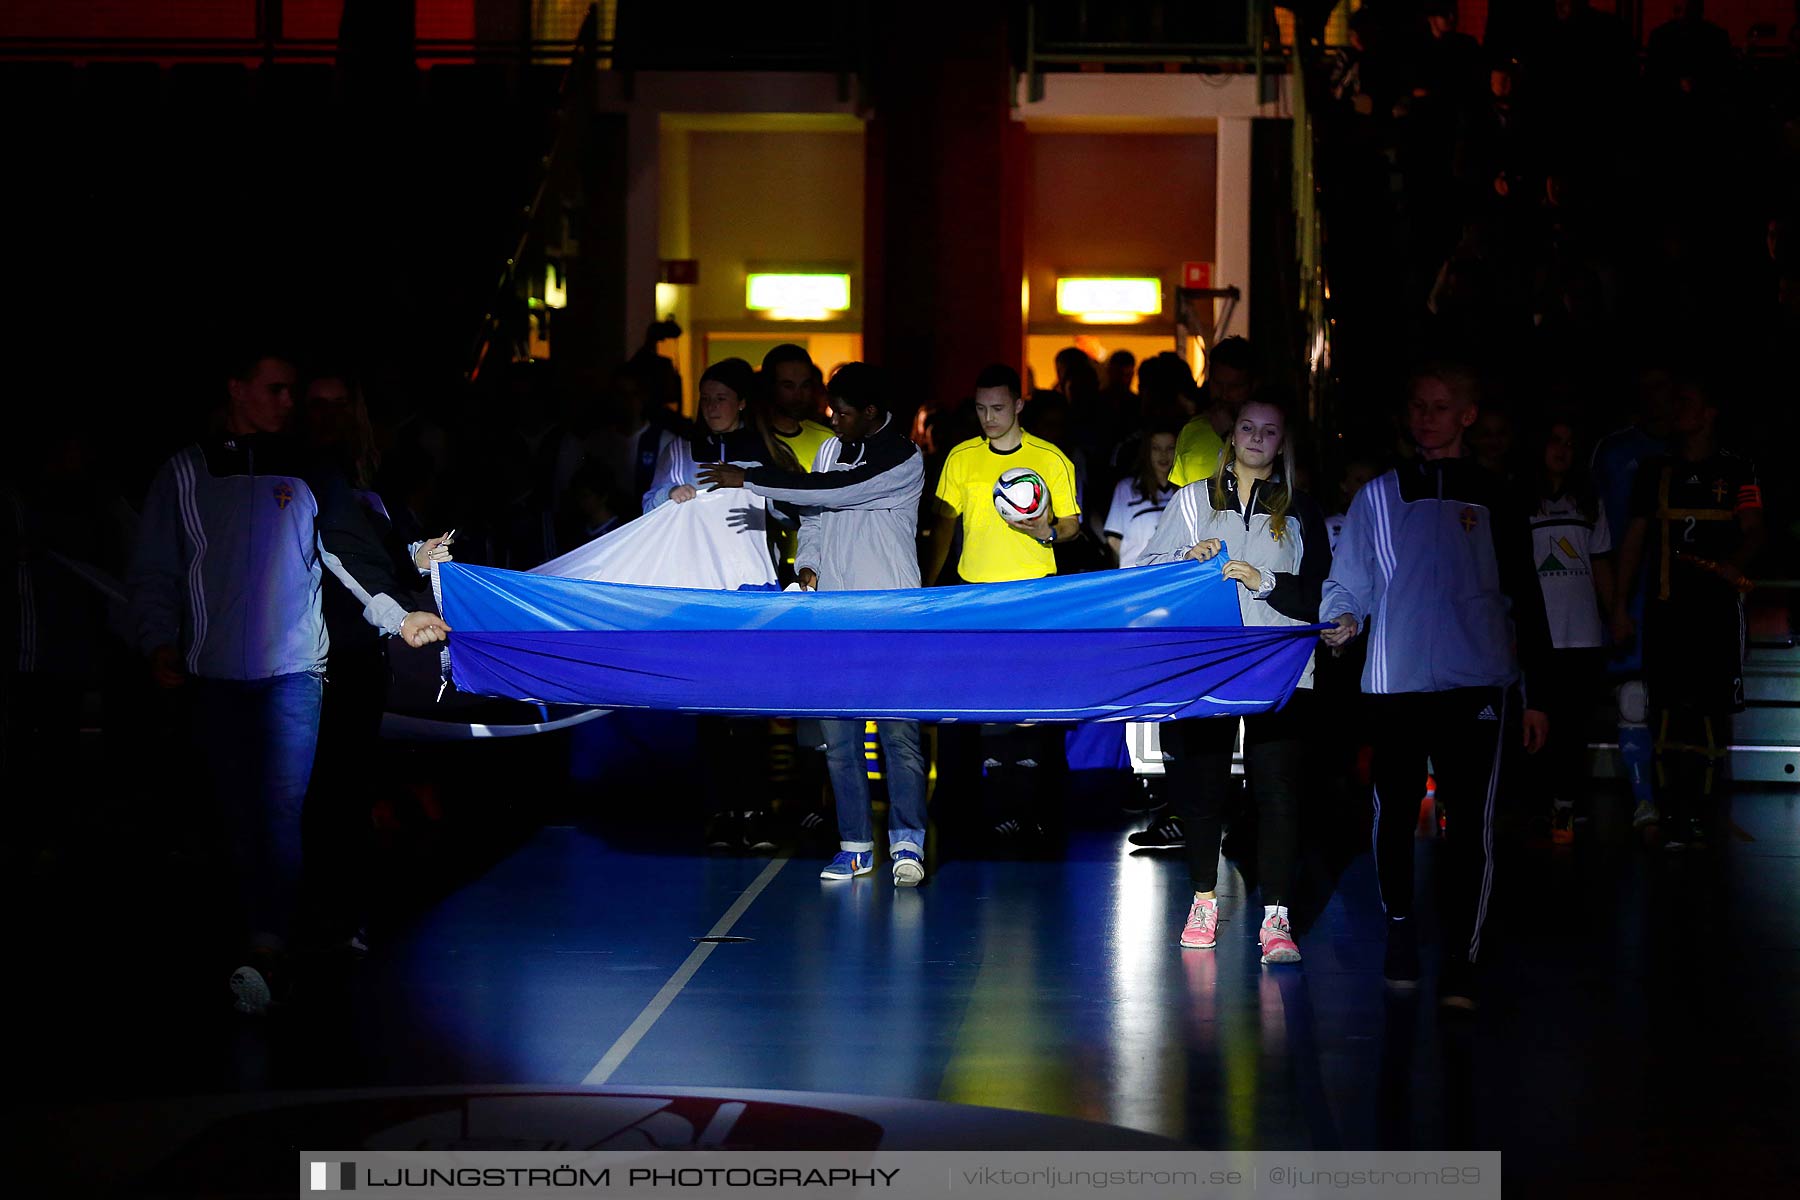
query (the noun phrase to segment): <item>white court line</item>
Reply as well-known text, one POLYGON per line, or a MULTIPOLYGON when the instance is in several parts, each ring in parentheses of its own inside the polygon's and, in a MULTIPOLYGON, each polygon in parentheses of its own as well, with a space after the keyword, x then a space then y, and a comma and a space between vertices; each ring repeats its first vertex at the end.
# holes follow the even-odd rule
MULTIPOLYGON (((582 1080, 585 1086, 605 1083, 652 1027, 720 943, 701 942, 582 1080)), ((722 916, 706 937, 720 937, 727 935, 737 921, 789 860, 786 855, 774 858, 722 916)))

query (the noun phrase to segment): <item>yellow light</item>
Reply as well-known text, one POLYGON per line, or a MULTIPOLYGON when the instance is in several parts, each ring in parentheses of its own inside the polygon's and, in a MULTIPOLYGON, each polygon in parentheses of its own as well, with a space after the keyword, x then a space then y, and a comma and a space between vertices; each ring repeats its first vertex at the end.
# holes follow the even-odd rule
POLYGON ((545 269, 544 292, 544 305, 552 309, 561 309, 566 307, 567 299, 566 283, 562 280, 555 264, 548 264, 545 269))
POLYGON ((655 309, 657 317, 665 319, 675 317, 679 297, 677 285, 658 282, 655 286, 655 309))
POLYGON ((1056 287, 1057 312, 1087 323, 1110 324, 1134 323, 1161 312, 1161 281, 1155 278, 1100 277, 1069 277, 1057 279, 1056 287))
POLYGON ((753 273, 747 276, 746 308, 773 319, 788 320, 822 320, 850 308, 850 278, 848 274, 816 273, 753 273))
POLYGON ((1188 362, 1196 383, 1204 383, 1207 377, 1208 361, 1207 348, 1203 337, 1194 334, 1189 340, 1188 362))

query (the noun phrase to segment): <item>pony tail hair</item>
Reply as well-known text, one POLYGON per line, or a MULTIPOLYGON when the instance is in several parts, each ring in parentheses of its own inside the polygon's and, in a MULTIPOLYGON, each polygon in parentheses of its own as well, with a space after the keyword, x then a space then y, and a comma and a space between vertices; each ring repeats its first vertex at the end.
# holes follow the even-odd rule
POLYGON ((1288 524, 1288 514, 1293 502, 1294 479, 1297 468, 1297 459, 1292 432, 1290 411, 1284 406, 1282 410, 1284 425, 1283 443, 1280 460, 1281 479, 1270 488, 1268 503, 1272 535, 1277 542, 1286 535, 1288 524))
POLYGON ((1222 448, 1218 465, 1208 481, 1208 489, 1213 508, 1218 512, 1230 508, 1231 499, 1227 492, 1226 479, 1227 470, 1235 463, 1235 444, 1227 439, 1222 448))

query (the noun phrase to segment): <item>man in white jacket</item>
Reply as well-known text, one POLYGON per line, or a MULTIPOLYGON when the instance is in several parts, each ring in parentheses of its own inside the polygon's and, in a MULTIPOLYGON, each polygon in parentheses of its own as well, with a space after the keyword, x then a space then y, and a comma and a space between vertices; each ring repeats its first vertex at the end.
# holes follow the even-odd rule
MULTIPOLYGON (((827 591, 917 588, 921 581, 914 533, 923 482, 923 457, 893 415, 890 383, 878 368, 855 362, 835 371, 828 385, 835 436, 820 447, 807 474, 766 466, 745 469, 728 464, 702 466, 699 477, 702 485, 746 488, 756 494, 800 509, 801 521, 795 565, 802 587, 827 591)), ((890 806, 888 839, 894 882, 899 886, 917 886, 924 878, 923 854, 926 818, 926 775, 917 721, 881 721, 878 730, 885 755, 890 806)), ((820 874, 826 880, 845 880, 874 871, 873 829, 863 748, 863 720, 823 721, 828 765, 837 806, 841 850, 820 874)))

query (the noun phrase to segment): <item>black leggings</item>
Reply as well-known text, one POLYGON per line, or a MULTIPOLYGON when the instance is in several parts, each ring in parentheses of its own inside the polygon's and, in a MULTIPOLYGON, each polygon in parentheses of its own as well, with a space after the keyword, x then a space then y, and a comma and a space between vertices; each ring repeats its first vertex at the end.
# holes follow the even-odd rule
POLYGON ((1493 820, 1512 699, 1509 687, 1468 687, 1435 692, 1371 695, 1366 698, 1375 729, 1375 857, 1382 905, 1390 919, 1410 919, 1414 909, 1414 840, 1429 767, 1436 780, 1437 805, 1447 813, 1447 831, 1436 865, 1437 901, 1446 954, 1456 961, 1477 962, 1494 882, 1493 820))
MULTIPOLYGON (((1258 869, 1263 904, 1288 904, 1291 898, 1296 853, 1299 797, 1304 776, 1305 734, 1313 702, 1309 689, 1299 689, 1283 710, 1244 717, 1246 769, 1259 810, 1258 869)), ((1186 842, 1192 885, 1197 892, 1215 890, 1225 802, 1230 786, 1231 757, 1238 721, 1228 718, 1177 720, 1163 725, 1161 739, 1171 796, 1187 828, 1186 842)))

